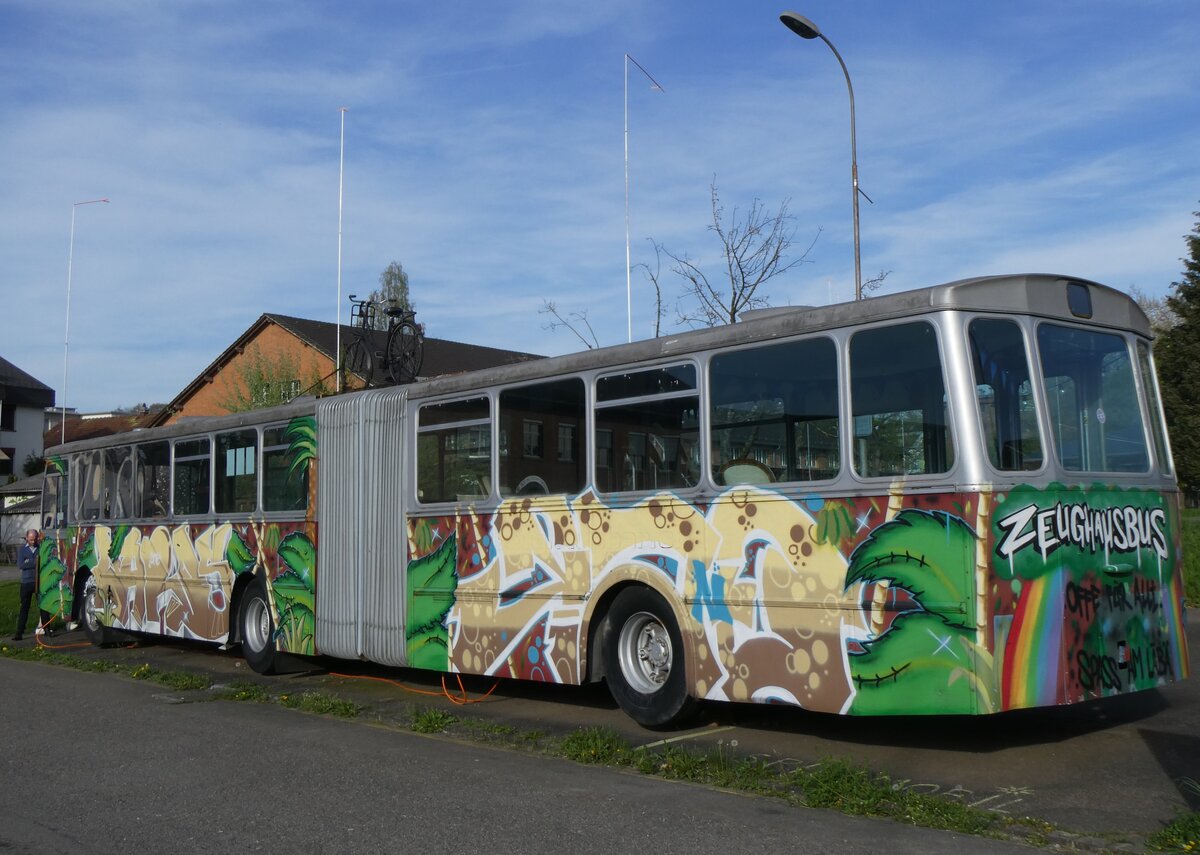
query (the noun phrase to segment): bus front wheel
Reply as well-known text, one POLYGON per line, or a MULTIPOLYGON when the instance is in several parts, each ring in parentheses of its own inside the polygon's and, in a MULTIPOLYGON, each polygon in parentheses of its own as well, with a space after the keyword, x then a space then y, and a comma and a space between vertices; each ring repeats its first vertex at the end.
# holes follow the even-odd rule
POLYGON ((626 589, 618 595, 609 612, 604 651, 604 664, 610 690, 623 711, 640 724, 649 727, 664 727, 678 722, 692 711, 695 702, 687 693, 682 638, 671 610, 661 596, 649 589, 640 587, 626 589))
POLYGON ((240 620, 239 625, 242 655, 249 665, 259 674, 270 674, 275 671, 276 657, 274 621, 265 583, 261 577, 252 582, 245 590, 240 611, 240 620))

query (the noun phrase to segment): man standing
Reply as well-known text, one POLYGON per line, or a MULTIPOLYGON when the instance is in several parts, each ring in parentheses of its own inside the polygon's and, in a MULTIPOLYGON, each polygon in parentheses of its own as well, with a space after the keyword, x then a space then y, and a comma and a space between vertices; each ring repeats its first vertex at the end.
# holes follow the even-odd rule
MULTIPOLYGON (((37 592, 39 556, 38 539, 38 531, 31 529, 26 532, 25 541, 19 549, 17 563, 20 574, 20 608, 16 633, 11 640, 18 641, 22 639, 30 608, 30 604, 36 597, 37 592)), ((37 636, 44 633, 40 622, 36 630, 37 636)))

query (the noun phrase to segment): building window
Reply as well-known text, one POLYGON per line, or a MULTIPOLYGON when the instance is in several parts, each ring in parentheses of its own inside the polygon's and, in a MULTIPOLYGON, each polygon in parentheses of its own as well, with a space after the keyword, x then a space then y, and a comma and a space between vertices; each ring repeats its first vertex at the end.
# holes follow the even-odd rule
POLYGON ((15 417, 16 407, 4 400, 0 400, 0 431, 15 431, 15 417))
POLYGON ((0 449, 0 475, 12 475, 14 472, 16 450, 15 447, 4 447, 0 449))
POLYGON ((576 460, 576 426, 572 424, 558 424, 558 431, 557 462, 572 462, 576 460))
POLYGON ((253 404, 258 408, 288 403, 300 395, 301 391, 301 382, 298 378, 291 380, 259 384, 254 390, 252 398, 253 404))
POLYGON ((543 455, 543 426, 541 422, 532 420, 523 420, 523 452, 525 457, 535 459, 541 459, 543 455))

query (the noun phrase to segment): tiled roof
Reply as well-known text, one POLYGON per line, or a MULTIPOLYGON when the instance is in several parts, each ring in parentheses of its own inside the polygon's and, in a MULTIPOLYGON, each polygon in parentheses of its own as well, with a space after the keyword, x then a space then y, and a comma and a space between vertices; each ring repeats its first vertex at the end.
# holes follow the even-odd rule
MULTIPOLYGON (((538 359, 543 357, 534 354, 487 347, 425 336, 420 377, 442 376, 538 359)), ((337 324, 270 313, 263 316, 286 329, 333 360, 337 348, 337 324)), ((341 333, 343 347, 355 339, 360 331, 353 327, 342 324, 341 333)), ((386 334, 381 331, 373 331, 376 349, 381 351, 386 343, 386 334)))
MULTIPOLYGON (((162 410, 151 418, 146 427, 162 425, 189 400, 197 388, 220 372, 231 356, 255 338, 267 324, 273 324, 287 331, 331 360, 336 359, 338 324, 265 312, 200 373, 162 410)), ((544 358, 536 354, 505 350, 434 338, 426 336, 424 340, 420 378, 448 375, 524 362, 544 358)), ((357 339, 359 330, 351 326, 341 325, 342 347, 357 339)), ((386 332, 372 331, 376 352, 382 351, 386 344, 386 332)), ((387 385, 381 367, 377 363, 372 381, 376 385, 387 385)))
MULTIPOLYGON (((156 413, 118 415, 84 419, 68 417, 66 423, 65 441, 68 442, 99 437, 132 430, 136 428, 149 426, 156 413)), ((63 442, 62 424, 57 424, 44 433, 44 448, 49 448, 63 442)))

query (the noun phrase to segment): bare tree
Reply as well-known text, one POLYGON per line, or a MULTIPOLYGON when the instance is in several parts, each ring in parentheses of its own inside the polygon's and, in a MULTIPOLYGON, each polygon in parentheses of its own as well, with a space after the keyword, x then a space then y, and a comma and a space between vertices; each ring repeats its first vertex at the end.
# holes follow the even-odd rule
POLYGON ((661 328, 664 312, 661 283, 660 284, 662 247, 651 239, 647 239, 655 249, 656 263, 653 271, 645 262, 633 266, 643 268, 647 280, 653 285, 655 292, 655 305, 656 309, 654 331, 654 338, 661 336, 661 328))
POLYGON ((768 305, 770 298, 759 290, 771 279, 806 261, 820 234, 820 228, 800 257, 787 259, 796 232, 786 198, 775 212, 769 211, 757 197, 743 219, 735 207, 727 221, 714 178, 711 188, 712 223, 707 227, 720 241, 725 263, 725 276, 713 282, 696 261, 685 254, 677 254, 656 243, 654 250, 667 256, 674 262, 670 270, 685 280, 684 291, 677 308, 679 324, 695 327, 709 327, 736 322, 743 311, 768 305))
POLYGON ((864 295, 868 295, 880 288, 892 271, 888 270, 886 271, 881 269, 877 275, 862 282, 861 290, 864 295))
POLYGON ((1157 337, 1179 323, 1179 318, 1169 304, 1167 296, 1159 297, 1150 297, 1137 286, 1130 286, 1129 293, 1148 318, 1153 332, 1157 337))
POLYGON ((549 315, 551 319, 542 328, 552 332, 564 327, 576 336, 587 349, 599 348, 599 343, 595 333, 587 317, 587 310, 570 312, 564 317, 554 301, 544 300, 542 308, 538 310, 539 314, 549 315))

